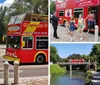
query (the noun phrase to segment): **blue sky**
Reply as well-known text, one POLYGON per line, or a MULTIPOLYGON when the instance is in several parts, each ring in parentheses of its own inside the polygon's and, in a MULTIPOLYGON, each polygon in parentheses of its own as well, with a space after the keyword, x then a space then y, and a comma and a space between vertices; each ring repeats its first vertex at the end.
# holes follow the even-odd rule
POLYGON ((62 43, 64 44, 58 43, 59 44, 54 43, 56 44, 51 44, 51 45, 56 47, 59 55, 62 59, 63 58, 70 56, 69 55, 74 53, 77 54, 82 54, 80 55, 84 54, 87 55, 91 52, 93 44, 89 44, 85 43, 87 44, 81 44, 83 43, 79 44, 75 43, 77 44, 68 44, 62 43))
POLYGON ((0 0, 0 3, 2 3, 7 0, 0 0))
POLYGON ((0 0, 0 6, 3 6, 1 5, 6 6, 8 7, 12 5, 11 4, 16 0, 0 0))

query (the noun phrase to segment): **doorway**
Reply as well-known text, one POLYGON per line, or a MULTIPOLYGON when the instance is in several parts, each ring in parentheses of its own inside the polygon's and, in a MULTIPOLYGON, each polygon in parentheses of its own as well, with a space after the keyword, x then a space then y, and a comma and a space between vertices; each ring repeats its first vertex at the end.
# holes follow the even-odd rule
POLYGON ((88 8, 88 11, 90 11, 94 14, 95 20, 95 25, 99 25, 98 18, 98 8, 100 7, 96 6, 92 6, 88 8))

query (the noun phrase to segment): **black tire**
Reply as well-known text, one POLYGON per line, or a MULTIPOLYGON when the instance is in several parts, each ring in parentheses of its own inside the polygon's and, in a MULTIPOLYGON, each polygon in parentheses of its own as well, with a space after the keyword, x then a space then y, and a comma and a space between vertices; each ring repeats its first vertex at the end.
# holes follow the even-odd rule
POLYGON ((46 62, 45 55, 43 54, 39 54, 38 56, 37 54, 36 61, 37 64, 42 64, 46 62))

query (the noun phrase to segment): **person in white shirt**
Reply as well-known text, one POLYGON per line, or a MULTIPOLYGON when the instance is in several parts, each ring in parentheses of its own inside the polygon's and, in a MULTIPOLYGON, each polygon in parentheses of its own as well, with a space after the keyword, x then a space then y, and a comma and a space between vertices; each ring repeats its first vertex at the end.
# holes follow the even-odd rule
POLYGON ((80 33, 80 40, 83 40, 83 31, 86 25, 85 22, 84 18, 82 18, 82 14, 79 14, 78 23, 78 29, 80 33))

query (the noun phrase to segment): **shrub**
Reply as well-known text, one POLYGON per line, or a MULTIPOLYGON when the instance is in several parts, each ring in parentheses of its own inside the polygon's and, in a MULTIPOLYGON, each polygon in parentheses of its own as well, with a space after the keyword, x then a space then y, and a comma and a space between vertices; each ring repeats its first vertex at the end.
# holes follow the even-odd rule
POLYGON ((85 85, 89 85, 90 83, 90 79, 89 78, 85 78, 85 85))
POLYGON ((90 70, 89 69, 86 73, 85 80, 85 85, 89 85, 91 81, 91 80, 93 77, 93 76, 90 70))
POLYGON ((97 69, 98 72, 100 72, 100 64, 97 69))

